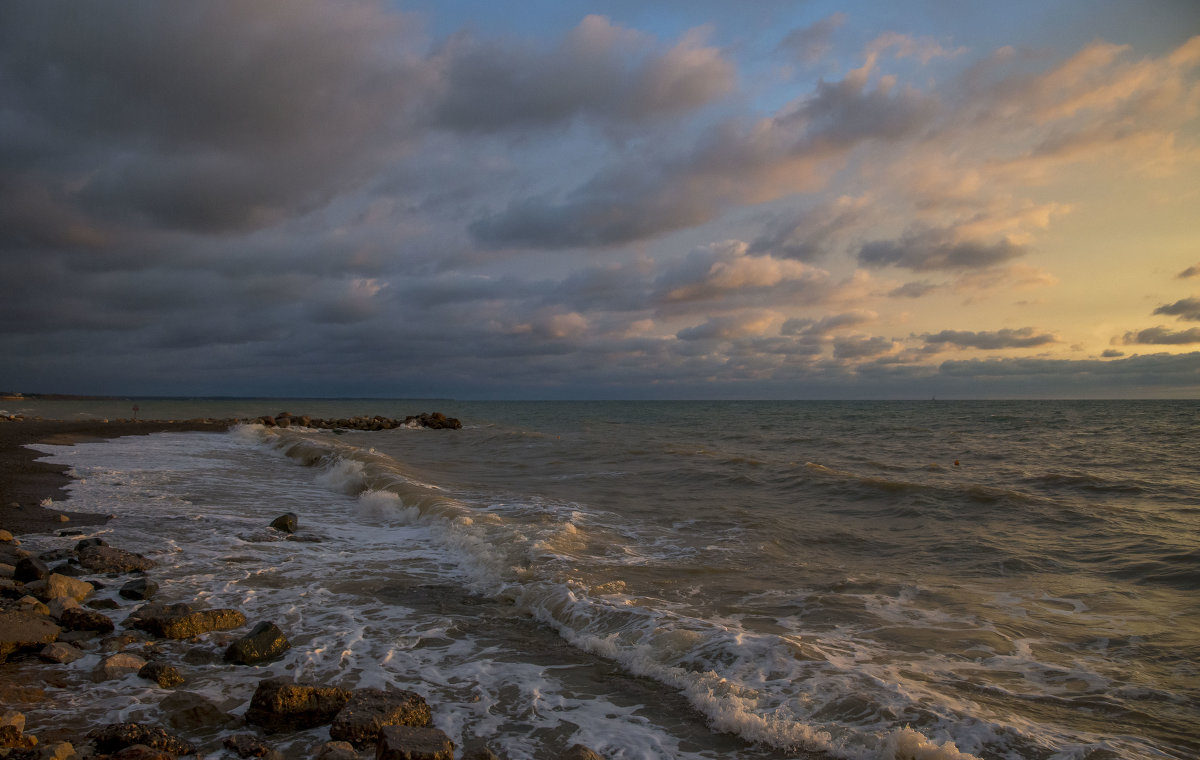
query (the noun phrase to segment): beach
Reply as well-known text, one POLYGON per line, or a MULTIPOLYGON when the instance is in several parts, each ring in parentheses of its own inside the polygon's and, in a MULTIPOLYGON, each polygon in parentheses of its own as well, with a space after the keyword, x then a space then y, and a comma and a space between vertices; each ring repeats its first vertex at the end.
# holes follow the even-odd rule
MULTIPOLYGON (((148 645, 182 671, 186 685, 166 688, 134 676, 81 686, 102 656, 94 650, 73 665, 9 662, 26 678, 47 679, 49 698, 24 710, 32 734, 73 721, 95 727, 132 719, 178 731, 214 758, 233 757, 222 742, 250 732, 289 757, 311 757, 332 738, 328 724, 268 736, 246 721, 259 686, 271 677, 343 690, 410 690, 432 708, 432 723, 458 746, 456 757, 487 749, 508 760, 550 760, 579 743, 605 758, 926 760, 1193 757, 1199 617, 1191 599, 1198 582, 1195 404, 1171 402, 553 403, 454 402, 438 406, 464 422, 462 429, 320 429, 303 425, 195 423, 157 429, 144 423, 2 423, 14 445, 22 424, 37 451, 5 451, 23 475, 4 486, 29 522, 23 546, 63 558, 93 538, 154 560, 159 602, 244 613, 240 626, 148 645), (220 652, 265 622, 275 625, 292 646, 275 660, 248 666, 229 665, 220 652), (179 729, 177 691, 195 694, 233 722, 179 729), (269 527, 290 512, 295 532, 269 527), (66 494, 43 512, 32 503, 66 494)), ((330 417, 403 418, 413 410, 393 401, 162 401, 161 417, 253 420, 262 409, 289 408, 330 417)), ((123 631, 136 604, 119 597, 120 579, 93 595, 123 631)), ((113 414, 79 404, 24 413, 113 414)))

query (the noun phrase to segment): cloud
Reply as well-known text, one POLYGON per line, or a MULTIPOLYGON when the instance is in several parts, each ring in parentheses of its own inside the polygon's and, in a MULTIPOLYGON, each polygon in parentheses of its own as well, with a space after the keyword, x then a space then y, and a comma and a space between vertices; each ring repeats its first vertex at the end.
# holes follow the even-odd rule
POLYGON ((961 239, 955 231, 942 228, 917 228, 906 232, 900 239, 874 241, 863 245, 858 252, 858 260, 867 267, 893 266, 918 271, 960 271, 993 267, 1027 254, 1027 246, 1017 244, 1006 238, 991 243, 961 239))
POLYGON ((1157 308, 1153 311, 1153 315, 1168 315, 1177 316, 1180 321, 1200 321, 1200 298, 1196 297, 1192 297, 1179 300, 1171 304, 1164 305, 1157 308))
POLYGON ((836 330, 859 326, 876 321, 879 315, 873 311, 862 310, 834 314, 817 320, 807 319, 788 319, 781 328, 781 335, 800 335, 812 337, 819 337, 824 336, 836 330))
POLYGON ((703 32, 694 30, 671 48, 660 51, 646 34, 612 24, 607 18, 590 14, 558 44, 549 50, 529 45, 482 40, 461 33, 450 40, 433 58, 432 65, 439 72, 442 95, 434 111, 437 126, 465 132, 484 132, 562 124, 578 117, 611 122, 642 122, 675 116, 696 109, 730 92, 735 84, 735 70, 716 48, 703 45, 703 32))
POLYGON ((1181 279, 1186 279, 1196 277, 1200 277, 1200 264, 1192 266, 1185 269, 1176 275, 1176 278, 1181 279))
POLYGON ((939 288, 941 286, 926 280, 912 281, 895 288, 887 293, 888 297, 899 298, 919 298, 939 288))
POLYGON ((747 245, 740 241, 729 241, 702 248, 692 252, 676 267, 666 270, 655 283, 656 299, 663 303, 708 301, 738 296, 743 297, 763 295, 764 291, 783 288, 793 293, 806 290, 813 293, 824 288, 828 280, 828 272, 801 262, 765 256, 749 255, 747 245))
POLYGON ((797 216, 786 217, 776 222, 769 231, 758 237, 750 246, 750 252, 758 253, 768 252, 775 256, 804 261, 811 261, 830 253, 836 244, 845 238, 856 226, 870 218, 870 199, 865 196, 857 198, 843 196, 830 203, 820 205, 797 216))
POLYGON ((932 349, 939 350, 949 345, 961 348, 975 348, 985 350, 993 350, 1036 347, 1058 342, 1057 336, 1047 333, 1037 333, 1030 327, 1015 329, 1003 329, 996 331, 967 331, 945 330, 935 334, 927 333, 919 336, 925 343, 926 350, 932 349))
POLYGON ((834 340, 834 359, 860 359, 889 353, 894 349, 896 344, 890 339, 882 337, 852 336, 848 337, 839 337, 834 340))
POLYGON ((711 317, 702 324, 679 331, 676 337, 683 341, 716 340, 729 340, 750 336, 761 335, 783 321, 778 313, 764 310, 753 310, 744 313, 711 317))
POLYGON ((777 49, 784 51, 796 61, 807 64, 815 63, 830 52, 832 48, 832 37, 834 32, 846 22, 846 14, 839 12, 805 27, 793 29, 781 41, 777 49))
POLYGON ((1122 342, 1127 345, 1137 344, 1160 345, 1179 345, 1195 343, 1200 343, 1200 328, 1192 328, 1182 331, 1173 331, 1169 328, 1161 326, 1135 331, 1130 331, 1125 334, 1122 342))

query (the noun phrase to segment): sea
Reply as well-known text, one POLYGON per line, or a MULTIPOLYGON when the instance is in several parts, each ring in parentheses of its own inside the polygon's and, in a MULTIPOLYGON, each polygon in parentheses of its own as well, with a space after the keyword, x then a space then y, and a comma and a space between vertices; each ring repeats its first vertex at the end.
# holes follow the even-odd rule
MULTIPOLYGON (((50 418, 129 417, 135 403, 142 418, 249 417, 286 411, 318 417, 439 412, 462 419, 462 430, 337 431, 240 425, 226 433, 174 432, 36 449, 76 477, 63 508, 115 515, 107 524, 84 531, 157 560, 158 601, 241 609, 250 621, 277 623, 293 644, 283 659, 257 667, 232 666, 202 654, 228 641, 224 633, 179 645, 189 689, 239 716, 260 680, 272 674, 324 685, 409 689, 422 695, 460 751, 486 746, 510 760, 555 758, 578 742, 609 758, 931 760, 1192 760, 1200 756, 1200 401, 552 402, 246 399, 147 399, 131 401, 4 401, 5 410, 50 418), (287 511, 297 514, 300 528, 290 540, 267 524, 287 511)), ((91 652, 59 678, 54 703, 30 709, 28 722, 161 720, 165 691, 137 677, 80 686, 101 653, 91 652)), ((326 729, 274 738, 291 758, 329 738, 326 729)), ((45 550, 70 546, 80 537, 30 536, 26 543, 45 550)), ((246 729, 219 727, 203 740, 246 729)))

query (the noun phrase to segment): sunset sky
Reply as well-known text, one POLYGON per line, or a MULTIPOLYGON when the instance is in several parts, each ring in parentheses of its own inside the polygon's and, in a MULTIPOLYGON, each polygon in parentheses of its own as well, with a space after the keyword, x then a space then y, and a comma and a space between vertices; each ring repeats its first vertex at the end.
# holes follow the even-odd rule
POLYGON ((0 390, 107 394, 551 398, 839 398, 1200 397, 1200 1, 1155 1, 867 2, 658 0, 494 2, 33 2, 0 4, 0 390))

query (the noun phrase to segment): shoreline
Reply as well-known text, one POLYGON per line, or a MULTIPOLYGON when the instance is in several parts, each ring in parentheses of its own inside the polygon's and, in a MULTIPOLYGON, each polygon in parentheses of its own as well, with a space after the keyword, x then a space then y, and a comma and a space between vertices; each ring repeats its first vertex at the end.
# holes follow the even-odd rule
POLYGON ((66 474, 68 466, 38 461, 46 455, 27 446, 36 443, 63 445, 164 432, 223 432, 234 423, 230 420, 197 419, 182 421, 149 420, 145 421, 91 419, 87 420, 30 420, 0 421, 0 527, 15 535, 48 534, 62 528, 104 524, 109 519, 107 515, 66 510, 54 506, 42 507, 43 500, 49 499, 56 503, 65 501, 69 494, 66 487, 73 479, 66 474))

